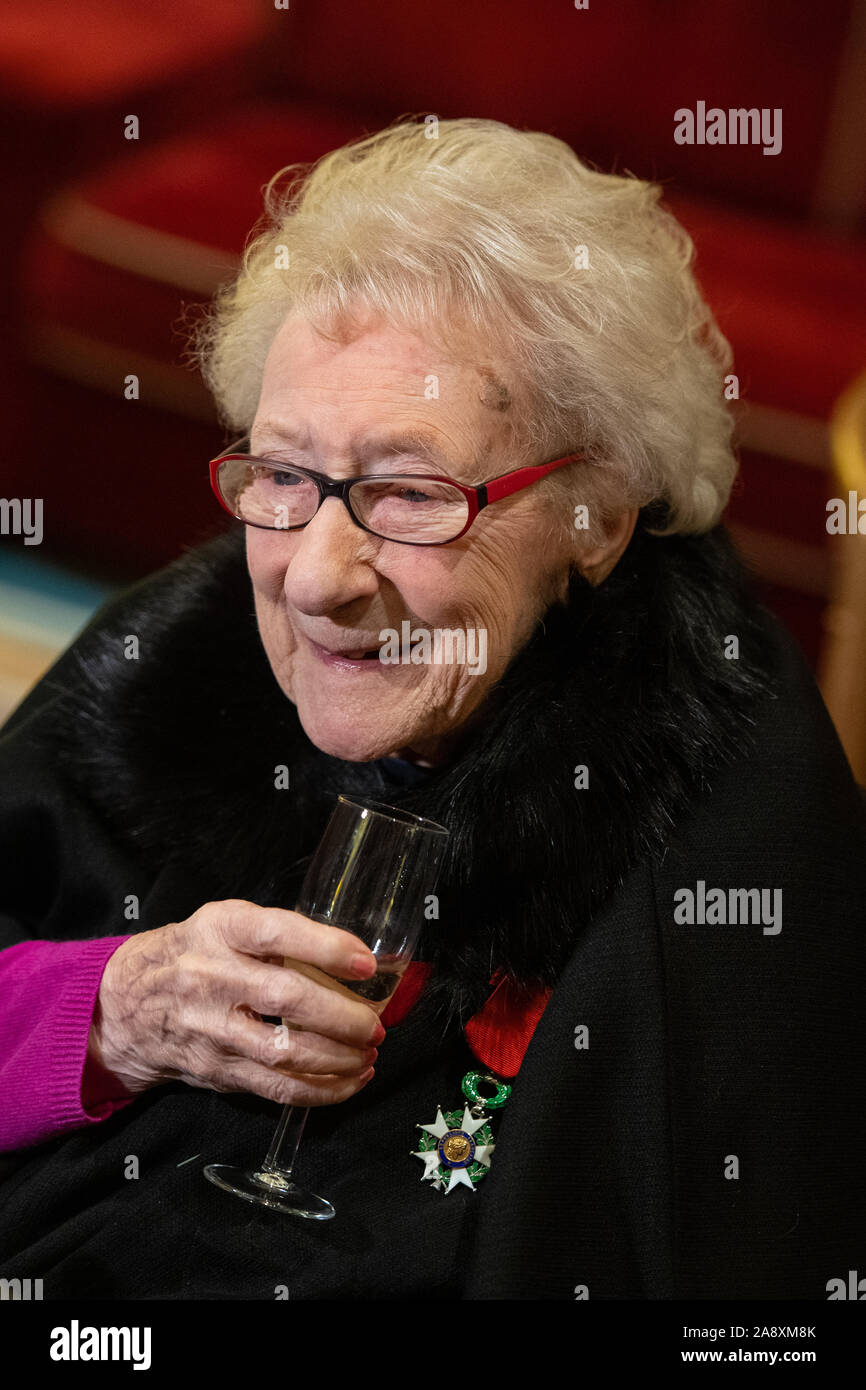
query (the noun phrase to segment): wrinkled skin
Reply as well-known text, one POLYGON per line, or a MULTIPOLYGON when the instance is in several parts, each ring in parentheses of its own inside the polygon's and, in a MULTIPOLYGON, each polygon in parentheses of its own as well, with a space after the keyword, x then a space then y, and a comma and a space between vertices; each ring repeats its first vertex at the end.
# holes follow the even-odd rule
POLYGON ((124 942, 107 962, 89 1054, 134 1094, 162 1082, 178 1081, 219 1091, 244 1090, 281 1103, 318 1106, 347 1099, 371 1078, 376 1044, 385 1034, 374 1012, 365 1001, 281 964, 286 956, 320 969, 327 979, 362 979, 374 974, 375 962, 370 950, 348 931, 314 922, 293 911, 260 907, 243 899, 206 904, 184 921, 141 933, 124 942), (281 1036, 288 1048, 278 1048, 279 1030, 259 1016, 282 1017, 292 1031, 281 1036))
MULTIPOLYGON (((247 527, 247 560, 254 588, 259 631, 273 671, 313 743, 334 756, 353 762, 398 754, 427 764, 443 760, 552 603, 566 593, 570 569, 577 563, 595 583, 610 570, 630 537, 634 514, 627 514, 607 545, 585 555, 555 533, 537 485, 482 510, 466 535, 446 546, 416 547, 383 540, 357 528, 340 500, 329 498, 303 530, 292 532, 247 527), (461 664, 380 665, 362 673, 327 667, 312 652, 311 641, 330 650, 376 647, 381 629, 401 630, 402 621, 427 629, 485 629, 488 661, 482 675, 461 664)), ((442 359, 421 337, 375 322, 349 344, 326 341, 304 320, 289 317, 277 334, 268 357, 250 445, 254 455, 295 462, 342 479, 364 472, 439 473, 473 485, 540 460, 515 452, 512 414, 519 389, 505 363, 492 358, 480 366, 442 359), (362 465, 352 449, 423 430, 447 461, 434 463, 415 451, 371 455, 362 465), (427 399, 426 385, 435 377, 438 396, 427 399)))

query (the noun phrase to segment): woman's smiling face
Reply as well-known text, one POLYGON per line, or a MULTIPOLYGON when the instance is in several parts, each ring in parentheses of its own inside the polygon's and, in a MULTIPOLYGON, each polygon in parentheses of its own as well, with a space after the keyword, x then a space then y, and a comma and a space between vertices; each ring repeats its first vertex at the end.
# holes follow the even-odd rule
MULTIPOLYGON (((465 537, 445 546, 412 546, 381 539, 356 527, 341 500, 329 497, 305 528, 293 532, 246 527, 247 554, 261 639, 280 688, 295 704, 306 734, 322 751, 351 762, 399 754, 432 764, 445 758, 449 747, 531 635, 550 603, 564 595, 574 550, 555 538, 541 493, 533 487, 482 511, 465 537), (407 620, 411 631, 461 630, 467 635, 467 661, 386 664, 378 659, 339 660, 328 653, 380 650, 384 628, 401 633, 407 620)), ((445 360, 421 338, 386 324, 373 324, 347 345, 326 340, 304 319, 289 316, 278 332, 268 355, 250 446, 252 454, 299 464, 341 479, 372 473, 441 473, 473 485, 537 460, 514 456, 511 419, 513 383, 506 366, 492 358, 481 367, 445 360)))

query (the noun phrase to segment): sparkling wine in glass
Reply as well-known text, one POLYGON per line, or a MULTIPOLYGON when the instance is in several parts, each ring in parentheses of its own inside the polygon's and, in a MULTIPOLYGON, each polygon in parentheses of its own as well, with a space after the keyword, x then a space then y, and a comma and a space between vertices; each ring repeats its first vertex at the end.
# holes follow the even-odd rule
MULTIPOLYGON (((284 963, 330 988, 360 995, 378 1015, 384 1010, 416 948, 449 834, 445 827, 407 811, 380 802, 341 795, 306 874, 295 910, 312 920, 347 930, 365 942, 378 962, 375 975, 360 981, 339 981, 308 964, 286 958, 284 963)), ((216 1185, 244 1199, 285 1213, 321 1220, 334 1216, 333 1204, 296 1183, 293 1176, 295 1160, 309 1110, 286 1105, 267 1155, 260 1167, 247 1170, 224 1164, 209 1164, 203 1172, 216 1185)))

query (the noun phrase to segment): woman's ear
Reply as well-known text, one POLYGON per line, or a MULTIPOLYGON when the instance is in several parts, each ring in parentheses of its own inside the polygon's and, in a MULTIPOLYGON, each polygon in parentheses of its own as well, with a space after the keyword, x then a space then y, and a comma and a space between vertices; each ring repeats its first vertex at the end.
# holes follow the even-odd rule
POLYGON ((599 585, 611 572, 623 554, 632 537, 638 516, 638 508, 633 508, 607 518, 604 524, 605 534, 604 540, 580 552, 577 557, 574 567, 594 586, 599 585))

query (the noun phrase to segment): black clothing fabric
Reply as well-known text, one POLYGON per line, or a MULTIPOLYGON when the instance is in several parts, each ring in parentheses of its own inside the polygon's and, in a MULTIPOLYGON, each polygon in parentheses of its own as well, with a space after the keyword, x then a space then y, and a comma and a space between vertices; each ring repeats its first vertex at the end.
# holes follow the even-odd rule
POLYGON ((240 531, 203 546, 108 604, 13 716, 0 740, 2 889, 0 947, 28 937, 83 938, 157 927, 224 896, 289 907, 338 791, 366 792, 445 822, 453 832, 438 891, 440 910, 418 952, 433 968, 422 998, 382 1044, 375 1079, 349 1102, 311 1112, 298 1161, 302 1180, 334 1201, 336 1219, 312 1224, 260 1210, 216 1190, 200 1176, 207 1161, 257 1162, 268 1146, 278 1109, 256 1097, 162 1085, 91 1129, 0 1157, 0 1269, 6 1277, 43 1277, 45 1297, 270 1299, 282 1284, 293 1298, 574 1299, 685 1298, 826 1299, 826 1283, 862 1263, 866 1218, 861 1189, 866 1149, 864 1029, 866 818, 861 798, 810 673, 792 640, 753 601, 722 529, 703 537, 655 537, 640 527, 615 571, 595 590, 576 575, 566 605, 552 610, 494 690, 485 716, 446 766, 408 774, 391 760, 349 765, 312 747, 260 647, 240 531), (422 1181, 415 1126, 460 1103, 460 1078, 476 1063, 461 1029, 487 996, 494 969, 554 988, 496 1129, 492 1170, 475 1191, 438 1192, 422 1181), (675 893, 712 888, 781 890, 782 925, 678 921, 675 893), (121 916, 129 893, 141 901, 137 925, 121 916), (139 1156, 140 1178, 123 1177, 128 1154, 139 1156), (275 766, 289 767, 290 787, 275 788, 275 766))
POLYGON ((418 785, 426 779, 429 769, 417 765, 403 759, 393 758, 385 758, 377 761, 374 766, 381 770, 386 787, 390 783, 396 783, 402 786, 409 786, 418 785))

